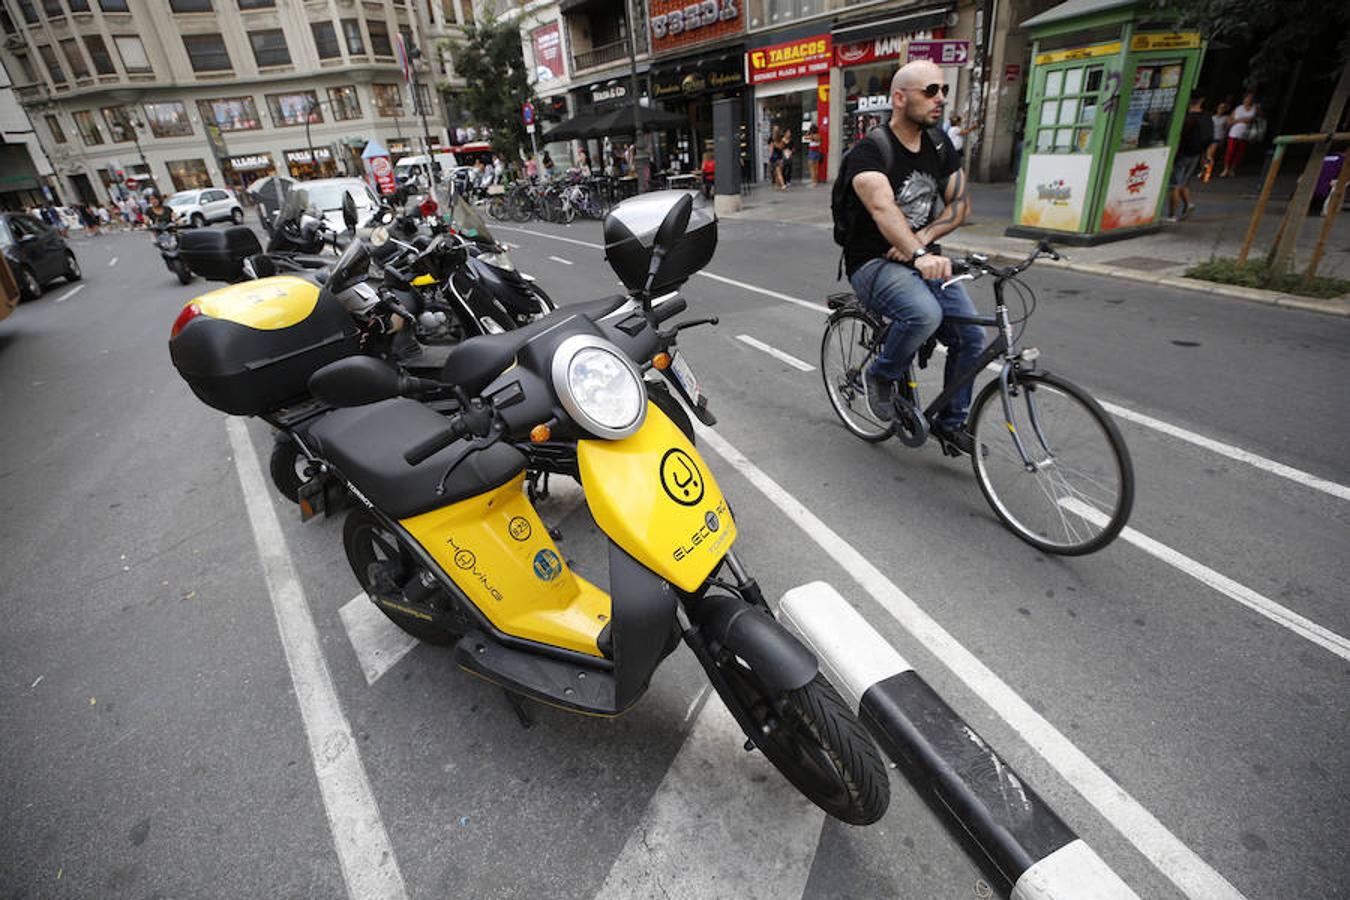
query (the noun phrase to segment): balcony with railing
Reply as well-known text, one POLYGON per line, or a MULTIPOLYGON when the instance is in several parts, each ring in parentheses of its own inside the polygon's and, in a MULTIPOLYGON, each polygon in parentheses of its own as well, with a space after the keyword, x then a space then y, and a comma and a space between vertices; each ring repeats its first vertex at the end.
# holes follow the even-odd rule
POLYGON ((28 84, 12 86, 16 99, 22 104, 30 104, 43 102, 51 98, 51 90, 45 83, 37 82, 28 84))
POLYGON ((627 59, 629 51, 629 46, 626 38, 577 52, 573 54, 573 71, 575 72, 606 65, 627 59))

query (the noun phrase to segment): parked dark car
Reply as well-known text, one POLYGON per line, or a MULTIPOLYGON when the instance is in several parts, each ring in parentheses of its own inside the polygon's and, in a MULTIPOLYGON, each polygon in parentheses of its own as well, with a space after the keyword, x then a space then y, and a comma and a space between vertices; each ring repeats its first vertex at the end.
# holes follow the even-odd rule
POLYGON ((19 285, 22 299, 31 300, 39 296, 47 283, 62 276, 71 283, 81 278, 81 270, 75 255, 61 236, 46 224, 27 214, 10 212, 0 213, 0 246, 19 285))

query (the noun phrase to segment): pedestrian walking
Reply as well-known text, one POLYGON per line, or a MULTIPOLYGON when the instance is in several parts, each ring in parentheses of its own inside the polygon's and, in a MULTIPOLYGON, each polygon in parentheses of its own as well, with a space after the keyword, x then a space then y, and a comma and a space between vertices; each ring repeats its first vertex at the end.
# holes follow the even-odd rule
POLYGON ((793 154, 793 149, 792 131, 789 129, 784 132, 782 139, 782 175, 783 189, 787 191, 791 186, 792 171, 791 162, 793 154))
POLYGON ((1220 101, 1217 105, 1215 112, 1211 117, 1212 129, 1211 142, 1207 148, 1205 156, 1205 166, 1202 181, 1208 183, 1212 176, 1214 168, 1218 161, 1218 155, 1221 148, 1225 145, 1228 129, 1231 122, 1231 104, 1226 101, 1220 101))
POLYGON ((1244 95, 1242 104, 1235 108, 1232 113, 1232 120, 1228 130, 1224 166, 1221 177, 1232 177, 1241 164, 1250 139, 1253 125, 1260 111, 1260 106, 1256 103, 1254 95, 1249 92, 1244 95))
POLYGON ((715 161, 713 152, 705 152, 703 157, 702 166, 702 172, 703 192, 704 196, 710 199, 714 196, 715 186, 715 161))
POLYGON ((525 164, 525 174, 527 179, 532 182, 536 180, 539 173, 539 166, 533 154, 527 154, 525 164))
POLYGON ((1204 97, 1193 97, 1183 123, 1179 146, 1169 182, 1167 222, 1175 222, 1192 214, 1195 208, 1188 185, 1198 166, 1202 155, 1212 141, 1212 124, 1204 113, 1204 97))
POLYGON ((778 125, 773 125, 770 133, 768 161, 770 177, 776 189, 783 190, 782 171, 782 136, 778 125))
POLYGON ((542 155, 542 159, 543 173, 546 179, 552 180, 555 174, 555 167, 553 159, 547 150, 542 155))
POLYGON ((978 125, 965 125, 963 117, 959 114, 952 114, 944 130, 956 153, 958 163, 964 165, 964 142, 966 136, 977 129, 978 125))
POLYGON ((813 123, 805 136, 810 182, 813 187, 824 180, 821 170, 824 159, 822 149, 823 145, 818 125, 813 123))

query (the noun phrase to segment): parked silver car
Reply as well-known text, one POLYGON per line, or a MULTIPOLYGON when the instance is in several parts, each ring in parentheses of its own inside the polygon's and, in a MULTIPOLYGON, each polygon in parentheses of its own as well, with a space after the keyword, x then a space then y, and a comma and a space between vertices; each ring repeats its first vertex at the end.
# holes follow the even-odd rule
POLYGON ((177 215, 179 220, 200 227, 210 222, 230 220, 236 225, 242 224, 244 216, 243 208, 233 191, 217 188, 205 188, 177 192, 167 199, 167 204, 177 215))

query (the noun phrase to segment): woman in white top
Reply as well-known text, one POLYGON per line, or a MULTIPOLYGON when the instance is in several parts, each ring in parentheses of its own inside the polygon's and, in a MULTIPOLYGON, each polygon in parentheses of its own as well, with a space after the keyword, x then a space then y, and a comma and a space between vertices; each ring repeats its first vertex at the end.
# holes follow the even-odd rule
POLYGON ((1228 132, 1228 141, 1224 159, 1224 167, 1220 177, 1231 177, 1240 166, 1247 147, 1252 123, 1259 115, 1259 107, 1256 103, 1253 94, 1247 93, 1243 99, 1243 103, 1233 110, 1228 132))

